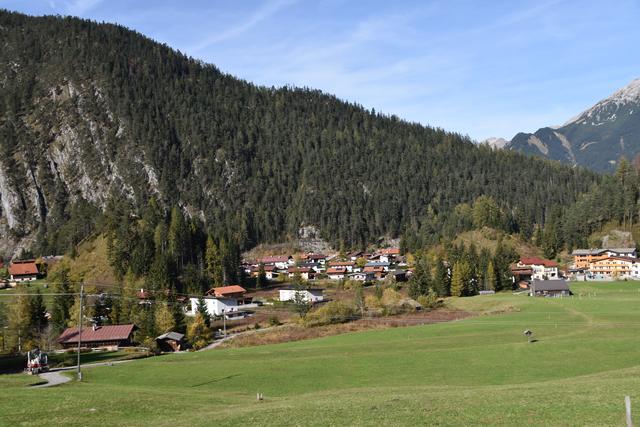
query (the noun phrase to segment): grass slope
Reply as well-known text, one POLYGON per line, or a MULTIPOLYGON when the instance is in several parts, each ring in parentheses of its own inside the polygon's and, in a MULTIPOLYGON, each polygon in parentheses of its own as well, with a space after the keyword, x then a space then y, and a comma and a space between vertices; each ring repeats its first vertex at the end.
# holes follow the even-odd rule
POLYGON ((624 423, 623 396, 628 394, 640 405, 640 339, 640 285, 636 283, 573 284, 577 296, 570 299, 534 299, 519 295, 496 295, 453 300, 454 307, 486 313, 505 312, 443 324, 362 332, 292 343, 165 356, 118 366, 86 369, 84 382, 39 391, 25 388, 16 376, 0 377, 0 388, 12 397, 0 401, 0 425, 37 425, 44 423, 62 425, 237 425, 246 423, 264 425, 464 425, 473 424, 496 425, 619 425, 624 423), (521 331, 530 327, 540 341, 528 345, 521 331), (264 402, 255 402, 256 391, 265 394, 264 402))

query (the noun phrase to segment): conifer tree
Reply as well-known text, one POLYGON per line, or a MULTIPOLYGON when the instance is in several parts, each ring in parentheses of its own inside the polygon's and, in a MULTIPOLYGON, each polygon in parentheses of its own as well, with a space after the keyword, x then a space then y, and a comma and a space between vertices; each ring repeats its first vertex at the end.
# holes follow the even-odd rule
POLYGON ((70 311, 73 301, 73 296, 69 295, 64 295, 71 293, 71 287, 69 277, 69 269, 63 267, 62 269, 55 273, 50 274, 50 279, 53 284, 52 288, 55 294, 52 299, 51 324, 55 332, 62 332, 66 326, 70 316, 70 311))
POLYGON ((496 288, 496 276, 493 261, 489 260, 485 276, 485 290, 495 290, 496 288))
POLYGON ((213 281, 213 286, 224 286, 224 277, 222 260, 220 254, 220 252, 211 235, 209 235, 206 242, 205 259, 208 277, 213 281))
POLYGON ((200 315, 205 323, 205 324, 208 328, 210 325, 211 314, 208 311, 204 298, 200 297, 197 302, 196 312, 200 315))
POLYGON ((260 263, 258 267, 258 272, 256 280, 256 287, 259 289, 266 287, 267 281, 266 273, 264 264, 260 263))
POLYGON ((448 268, 445 264, 442 259, 438 257, 435 264, 435 274, 434 272, 435 280, 434 287, 436 291, 438 296, 449 296, 451 293, 451 283, 448 268))

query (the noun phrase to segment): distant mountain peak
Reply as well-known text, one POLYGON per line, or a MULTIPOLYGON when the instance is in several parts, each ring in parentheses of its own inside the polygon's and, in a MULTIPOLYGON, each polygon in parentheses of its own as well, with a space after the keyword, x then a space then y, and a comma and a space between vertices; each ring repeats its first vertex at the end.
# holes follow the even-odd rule
POLYGON ((497 149, 501 149, 505 147, 509 142, 509 141, 503 138, 497 137, 491 137, 479 142, 482 144, 486 144, 492 147, 497 149))
POLYGON ((547 127, 539 129, 534 133, 518 133, 505 148, 544 157, 575 165, 582 165, 596 170, 610 172, 614 170, 621 157, 634 158, 640 154, 640 77, 630 83, 576 116, 559 128, 547 127))
MULTIPOLYGON (((618 110, 622 107, 632 104, 640 103, 640 78, 636 78, 626 86, 617 91, 607 98, 600 101, 590 108, 574 117, 565 123, 564 126, 575 124, 589 124, 593 126, 599 126, 608 121, 615 121, 618 117, 618 110)), ((626 114, 633 114, 633 110, 629 110, 626 114)))

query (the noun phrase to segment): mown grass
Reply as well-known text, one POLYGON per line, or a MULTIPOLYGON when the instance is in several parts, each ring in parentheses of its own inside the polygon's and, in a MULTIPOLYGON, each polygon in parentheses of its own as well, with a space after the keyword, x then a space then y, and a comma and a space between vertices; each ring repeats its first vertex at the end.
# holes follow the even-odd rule
POLYGON ((628 395, 640 406, 640 283, 573 284, 572 289, 580 296, 562 299, 535 299, 520 295, 503 294, 453 300, 451 306, 481 313, 496 313, 443 324, 368 331, 290 343, 166 356, 109 367, 85 369, 85 381, 48 389, 28 389, 12 376, 0 377, 0 387, 9 398, 0 401, 0 424, 15 425, 59 424, 63 425, 303 425, 620 425, 624 423, 623 395, 628 395), (522 334, 524 329, 532 329, 538 341, 530 345, 522 334), (256 392, 264 393, 265 401, 256 402, 256 392))

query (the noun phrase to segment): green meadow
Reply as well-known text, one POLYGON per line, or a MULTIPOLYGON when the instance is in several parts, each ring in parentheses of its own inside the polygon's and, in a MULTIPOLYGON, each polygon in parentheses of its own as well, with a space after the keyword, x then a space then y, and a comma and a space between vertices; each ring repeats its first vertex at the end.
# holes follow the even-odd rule
POLYGON ((450 300, 450 306, 476 312, 478 316, 448 323, 361 332, 293 343, 162 356, 109 367, 86 368, 83 383, 74 382, 48 389, 30 389, 26 385, 38 379, 20 375, 0 376, 0 425, 87 425, 112 426, 143 425, 414 425, 624 425, 624 395, 630 395, 640 423, 640 284, 632 282, 572 284, 575 297, 559 299, 530 298, 524 295, 502 294, 450 300), (532 329, 536 342, 528 343, 523 330, 532 329), (256 393, 263 393, 264 400, 256 401, 256 393))

